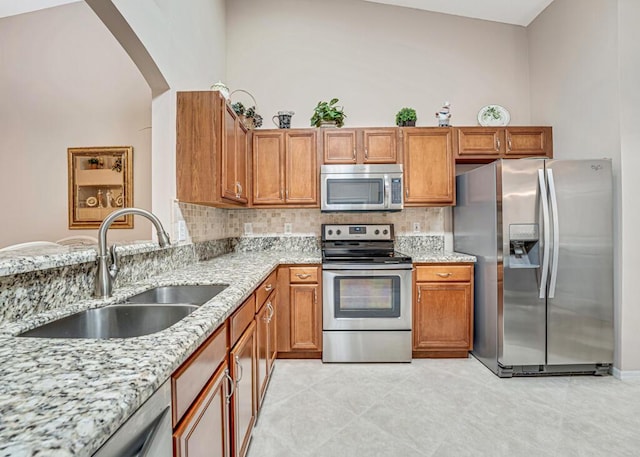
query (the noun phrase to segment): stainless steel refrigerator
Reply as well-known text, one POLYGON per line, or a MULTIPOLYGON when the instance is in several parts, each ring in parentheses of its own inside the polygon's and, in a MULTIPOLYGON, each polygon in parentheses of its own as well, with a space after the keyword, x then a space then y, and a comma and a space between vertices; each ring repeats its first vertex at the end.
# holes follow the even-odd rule
POLYGON ((607 373, 613 361, 613 251, 612 176, 610 160, 580 160, 512 159, 496 161, 456 176, 457 205, 453 212, 454 250, 477 256, 475 271, 474 345, 472 354, 500 377, 570 373, 607 373))

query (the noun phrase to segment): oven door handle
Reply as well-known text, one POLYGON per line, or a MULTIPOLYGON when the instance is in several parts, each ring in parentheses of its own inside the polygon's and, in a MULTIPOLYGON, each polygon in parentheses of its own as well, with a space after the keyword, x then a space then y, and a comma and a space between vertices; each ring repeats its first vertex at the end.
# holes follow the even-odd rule
POLYGON ((413 268, 412 263, 379 263, 371 264, 349 263, 338 263, 334 264, 323 264, 323 271, 357 270, 412 270, 413 268))

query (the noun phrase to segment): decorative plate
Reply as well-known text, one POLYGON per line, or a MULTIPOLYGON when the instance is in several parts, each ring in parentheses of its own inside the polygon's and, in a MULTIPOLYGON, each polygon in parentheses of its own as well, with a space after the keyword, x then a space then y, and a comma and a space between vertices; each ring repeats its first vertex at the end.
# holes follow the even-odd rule
POLYGON ((508 111, 503 107, 499 105, 489 105, 482 107, 478 114, 478 121, 481 126, 506 126, 510 121, 510 115, 508 111))
POLYGON ((123 197, 124 196, 120 195, 115 199, 115 204, 117 207, 121 207, 123 204, 123 197))
POLYGON ((86 199, 86 203, 88 207, 95 207, 98 203, 98 201, 96 197, 91 196, 86 199))

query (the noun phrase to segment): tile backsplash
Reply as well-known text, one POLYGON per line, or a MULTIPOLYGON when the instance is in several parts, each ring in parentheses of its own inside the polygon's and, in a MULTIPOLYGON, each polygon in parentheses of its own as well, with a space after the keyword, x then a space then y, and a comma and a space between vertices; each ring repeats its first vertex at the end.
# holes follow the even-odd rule
POLYGON ((450 210, 446 208, 406 208, 399 212, 323 213, 318 209, 219 209, 180 202, 179 207, 186 223, 191 241, 198 242, 228 238, 239 237, 245 234, 245 224, 251 224, 252 235, 273 234, 285 234, 285 223, 291 224, 291 233, 319 236, 321 223, 394 223, 396 234, 415 234, 414 223, 420 224, 419 234, 445 235, 449 225, 450 210))

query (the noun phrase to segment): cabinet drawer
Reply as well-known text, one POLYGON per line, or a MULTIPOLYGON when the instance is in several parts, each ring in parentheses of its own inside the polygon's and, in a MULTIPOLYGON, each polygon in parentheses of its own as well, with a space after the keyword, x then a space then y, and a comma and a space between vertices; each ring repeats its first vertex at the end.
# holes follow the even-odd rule
POLYGON ((232 348, 244 331, 254 319, 255 311, 255 296, 253 293, 234 314, 230 317, 231 326, 230 330, 231 334, 230 345, 232 348))
POLYGON ((257 313, 273 290, 276 288, 277 282, 277 270, 274 270, 260 286, 256 289, 255 296, 256 294, 255 312, 257 313))
POLYGON ((431 282, 436 281, 438 282, 445 281, 466 282, 471 280, 471 275, 472 267, 468 265, 432 265, 428 266, 416 266, 416 282, 431 282))
POLYGON ((290 283, 318 283, 318 267, 290 267, 290 283))
POLYGON ((200 346, 188 360, 173 373, 171 378, 172 390, 172 419, 174 428, 180 420, 221 363, 225 360, 228 351, 227 342, 227 326, 226 321, 207 341, 200 346))

